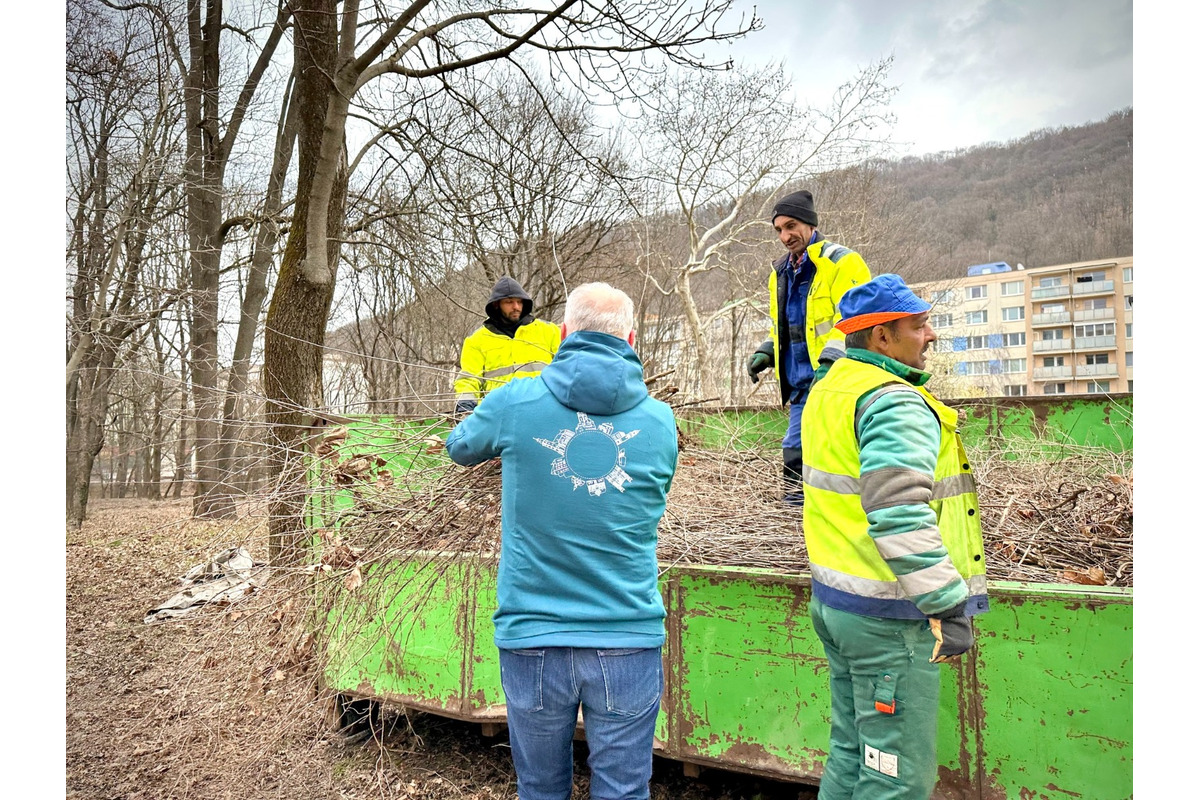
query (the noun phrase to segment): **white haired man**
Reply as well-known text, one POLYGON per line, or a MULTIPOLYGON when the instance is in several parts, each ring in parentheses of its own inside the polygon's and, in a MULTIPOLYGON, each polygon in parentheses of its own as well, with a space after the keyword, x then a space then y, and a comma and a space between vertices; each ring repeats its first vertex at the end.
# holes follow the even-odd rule
POLYGON ((577 287, 567 298, 561 345, 550 364, 536 377, 517 379, 490 392, 447 438, 445 451, 457 464, 470 465, 501 458, 501 550, 497 581, 498 609, 493 616, 520 800, 569 800, 572 784, 573 736, 581 707, 588 745, 592 798, 648 799, 654 732, 663 685, 664 605, 658 588, 657 531, 677 462, 676 424, 670 407, 648 395, 641 362, 633 349, 633 303, 625 293, 600 282, 577 287))

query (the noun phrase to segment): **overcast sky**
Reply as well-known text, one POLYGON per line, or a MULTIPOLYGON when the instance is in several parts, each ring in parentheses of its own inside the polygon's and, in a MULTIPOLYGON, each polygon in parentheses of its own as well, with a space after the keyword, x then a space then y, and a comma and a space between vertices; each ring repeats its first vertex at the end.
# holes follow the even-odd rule
POLYGON ((735 62, 781 61, 794 80, 799 101, 818 107, 826 106, 837 86, 851 79, 863 65, 894 55, 889 82, 899 88, 890 105, 898 120, 893 133, 898 155, 919 155, 992 141, 1005 142, 1038 129, 1103 120, 1110 112, 1133 105, 1133 13, 1131 0, 843 0, 816 2, 809 0, 735 0, 734 9, 749 12, 754 5, 765 26, 730 48, 735 62))

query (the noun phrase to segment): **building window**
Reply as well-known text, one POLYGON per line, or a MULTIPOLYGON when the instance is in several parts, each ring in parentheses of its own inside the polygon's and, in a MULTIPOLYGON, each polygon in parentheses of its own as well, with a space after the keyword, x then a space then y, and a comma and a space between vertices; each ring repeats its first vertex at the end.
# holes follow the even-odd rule
POLYGON ((985 299, 987 296, 987 285, 980 285, 976 286, 967 287, 966 291, 968 299, 985 299))
POLYGON ((1125 354, 1125 364, 1128 368, 1133 366, 1133 352, 1128 350, 1125 354))
POLYGON ((1022 331, 1022 332, 1003 334, 1003 346, 1008 347, 1017 347, 1026 345, 1026 333, 1022 331))
POLYGON ((1043 304, 1041 311, 1044 313, 1059 313, 1067 311, 1064 303, 1050 303, 1048 304, 1043 304))
POLYGON ((1065 365, 1064 357, 1062 356, 1043 357, 1043 366, 1047 368, 1060 367, 1065 365))
POLYGON ((1133 336, 1133 323, 1125 323, 1125 335, 1126 339, 1131 339, 1133 336))
POLYGON ((1108 307, 1108 298, 1090 298, 1082 301, 1082 308, 1085 310, 1104 309, 1108 307))
POLYGON ((1133 295, 1125 295, 1124 299, 1125 305, 1125 309, 1129 310, 1133 310, 1133 295))
POLYGON ((1010 296, 1023 295, 1023 281, 1001 282, 1001 296, 1010 296))
POLYGON ((1133 380, 1131 379, 1127 381, 1127 391, 1132 392, 1133 390, 1133 380))
POLYGON ((958 373, 962 375, 978 375, 999 374, 1002 370, 1002 366, 1000 360, 986 360, 984 361, 972 361, 960 362, 958 366, 958 373))
POLYGON ((1015 359, 1004 359, 1002 363, 1003 372, 1008 373, 1024 373, 1027 369, 1027 362, 1025 358, 1017 358, 1015 359))
POLYGON ((1131 283, 1133 279, 1132 272, 1132 267, 1125 267, 1122 271, 1123 282, 1127 283, 1131 283))
POLYGON ((970 325, 985 324, 987 323, 987 310, 981 310, 975 311, 966 312, 966 324, 970 325))
POLYGON ((1104 365, 1109 364, 1109 357, 1107 353, 1103 353, 1101 354, 1090 354, 1085 356, 1085 363, 1088 365, 1104 365))
POLYGON ((1077 283, 1097 282, 1106 280, 1106 273, 1101 270, 1077 274, 1075 279, 1077 283))
POLYGON ((1006 307, 1001 309, 1002 313, 1002 320, 1008 322, 1025 320, 1025 310, 1024 306, 1014 306, 1012 307, 1006 307))
POLYGON ((1066 383, 1047 383, 1044 387, 1044 394, 1050 395, 1055 394, 1066 394, 1066 383))
POLYGON ((953 324, 953 314, 946 313, 944 314, 937 314, 931 315, 930 320, 931 326, 936 329, 951 327, 953 324))
POLYGON ((1104 336, 1115 336, 1115 323, 1099 323, 1093 324, 1079 325, 1075 326, 1075 336, 1081 338, 1104 336))
POLYGON ((1003 387, 1004 396, 1016 397, 1027 396, 1027 386, 1023 384, 1019 385, 1007 385, 1003 387))
POLYGON ((954 340, 948 337, 946 338, 940 338, 935 341, 932 346, 932 350, 935 352, 950 352, 954 350, 954 340))
POLYGON ((932 292, 929 301, 932 305, 945 304, 952 304, 954 301, 954 289, 945 289, 943 290, 936 290, 932 292))
POLYGON ((1110 390, 1110 381, 1088 381, 1086 391, 1089 393, 1108 393, 1110 390))
POLYGON ((1062 276, 1054 276, 1050 277, 1041 277, 1038 284, 1040 288, 1047 288, 1061 286, 1064 284, 1064 280, 1062 276))
POLYGON ((989 334, 980 336, 957 337, 962 339, 962 346, 956 349, 967 350, 977 350, 995 348, 1003 346, 1003 338, 998 334, 989 334))
POLYGON ((1046 329, 1041 331, 1041 337, 1042 341, 1060 340, 1064 340, 1064 329, 1058 328, 1054 329, 1046 329))

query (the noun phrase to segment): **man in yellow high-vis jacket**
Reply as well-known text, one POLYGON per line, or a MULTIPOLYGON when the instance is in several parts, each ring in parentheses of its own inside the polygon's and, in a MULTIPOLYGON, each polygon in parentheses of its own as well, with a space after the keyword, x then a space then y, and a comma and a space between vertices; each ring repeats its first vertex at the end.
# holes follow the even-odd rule
POLYGON ((929 322, 930 304, 916 296, 896 274, 885 274, 847 291, 841 300, 839 330, 846 334, 846 356, 834 362, 810 393, 801 420, 805 445, 803 526, 813 582, 810 615, 829 662, 832 721, 829 754, 821 780, 819 800, 928 800, 936 782, 939 664, 967 652, 975 642, 970 618, 988 610, 983 544, 975 482, 957 427, 959 415, 926 390, 925 352, 937 337, 929 322))
POLYGON ((533 316, 533 300, 517 280, 504 275, 495 284, 485 307, 487 321, 464 340, 460 356, 460 370, 454 385, 456 397, 455 414, 471 412, 487 392, 515 378, 536 376, 550 363, 560 344, 561 332, 558 326, 533 316))
POLYGON ((803 452, 800 420, 811 385, 844 353, 843 334, 834 327, 840 318, 837 307, 845 291, 870 279, 869 267, 857 252, 827 239, 817 229, 818 218, 811 191, 801 190, 784 196, 774 207, 772 222, 780 242, 789 251, 773 263, 768 287, 771 336, 750 357, 746 365, 751 380, 757 384, 761 372, 774 366, 783 405, 789 407, 789 424, 782 443, 784 502, 794 506, 803 504, 802 479, 803 452))

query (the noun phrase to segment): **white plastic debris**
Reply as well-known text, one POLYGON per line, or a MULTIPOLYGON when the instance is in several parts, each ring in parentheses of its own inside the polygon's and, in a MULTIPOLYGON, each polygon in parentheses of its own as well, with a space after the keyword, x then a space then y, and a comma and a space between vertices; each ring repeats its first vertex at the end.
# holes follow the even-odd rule
POLYGON ((208 562, 189 569, 179 580, 184 588, 166 601, 147 613, 143 623, 148 624, 188 614, 204 605, 216 603, 232 603, 265 583, 269 572, 265 564, 254 560, 245 548, 235 547, 224 551, 208 562))

